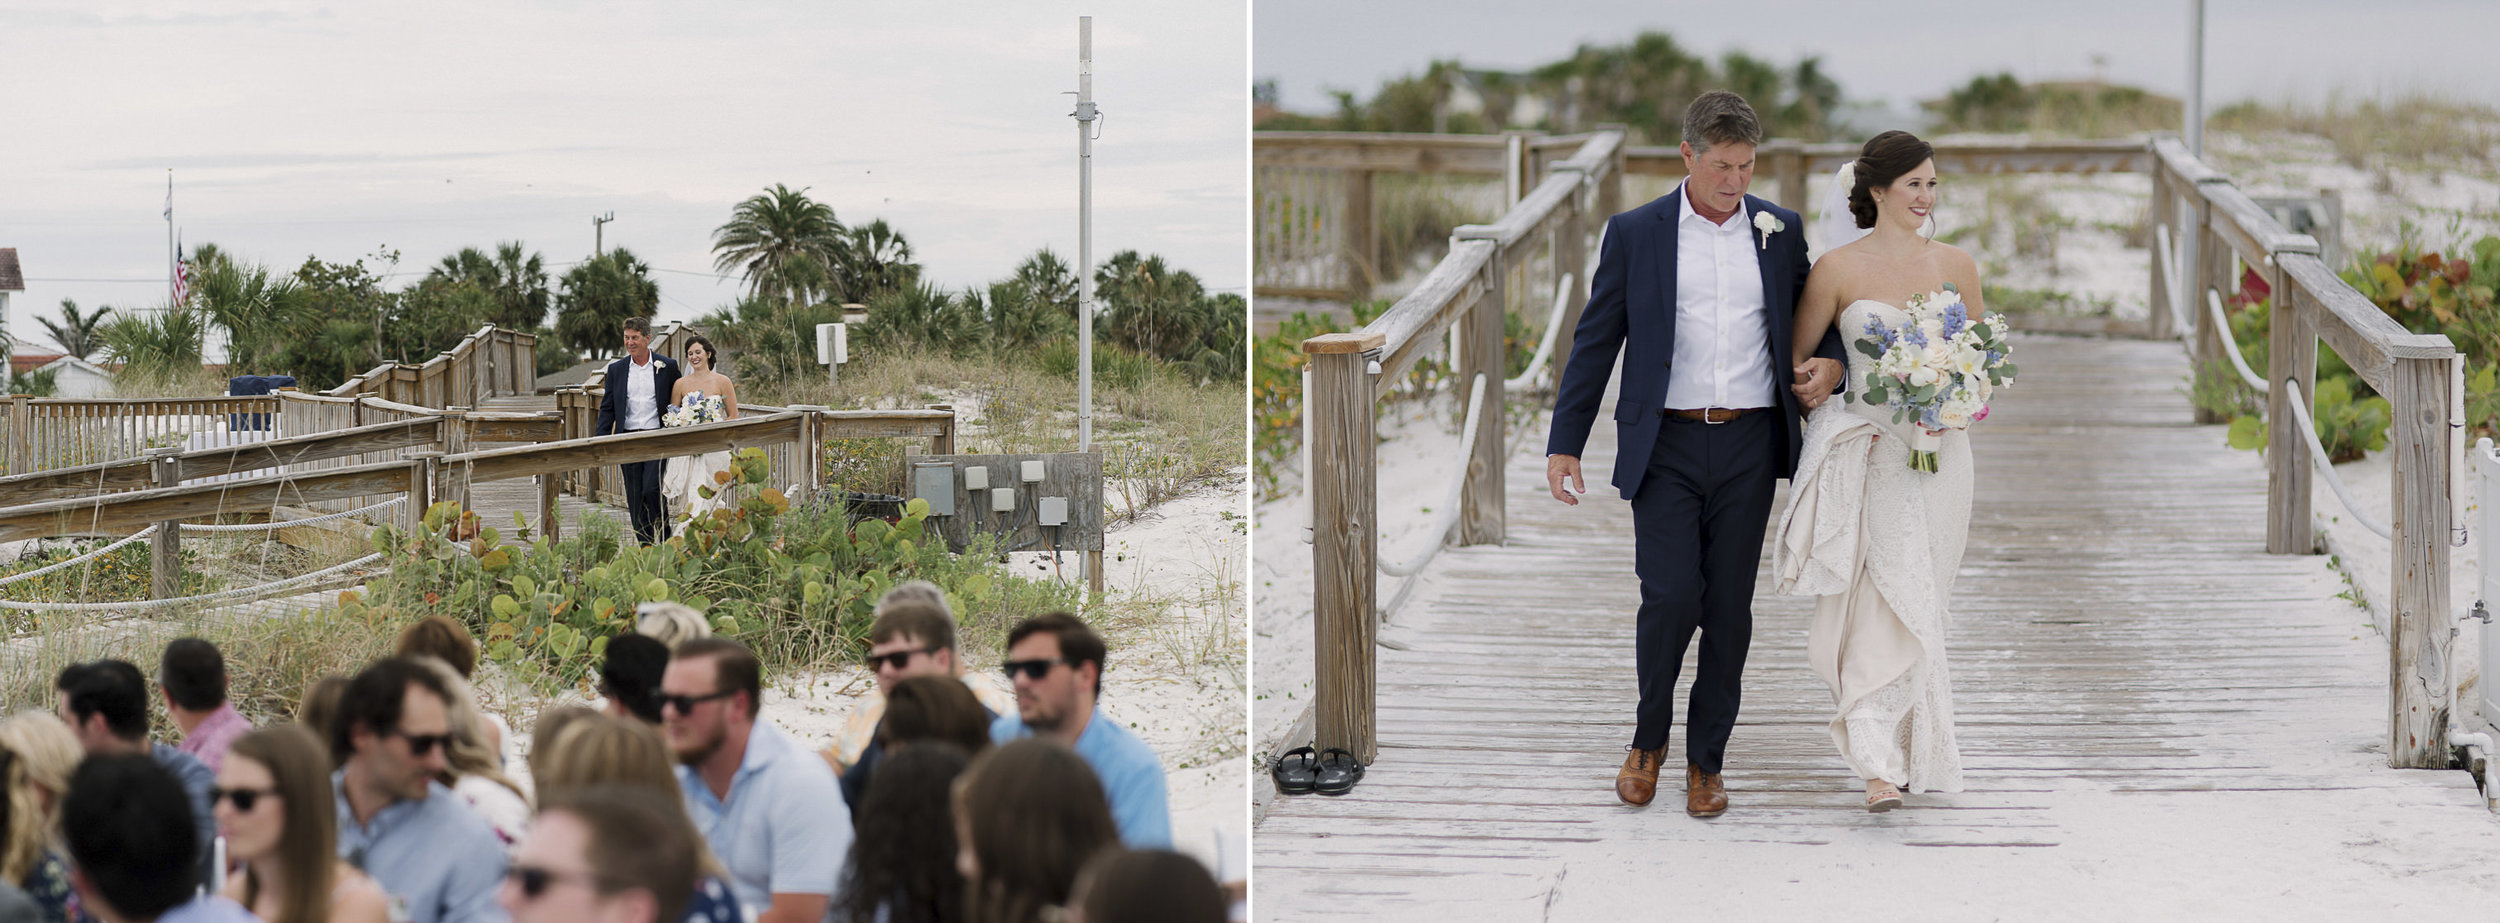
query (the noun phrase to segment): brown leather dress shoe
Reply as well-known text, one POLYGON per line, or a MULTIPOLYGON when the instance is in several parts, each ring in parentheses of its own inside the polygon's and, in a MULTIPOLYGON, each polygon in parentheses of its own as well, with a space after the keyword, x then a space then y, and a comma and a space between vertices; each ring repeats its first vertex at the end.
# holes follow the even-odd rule
POLYGON ((1716 773, 1703 773, 1696 765, 1688 764, 1687 782, 1688 814, 1697 817, 1715 817, 1724 813, 1729 805, 1722 776, 1716 773))
POLYGON ((1645 806, 1653 799, 1657 784, 1657 778, 1665 749, 1663 745, 1657 748, 1645 750, 1630 749, 1614 784, 1616 793, 1624 803, 1634 806, 1645 806))

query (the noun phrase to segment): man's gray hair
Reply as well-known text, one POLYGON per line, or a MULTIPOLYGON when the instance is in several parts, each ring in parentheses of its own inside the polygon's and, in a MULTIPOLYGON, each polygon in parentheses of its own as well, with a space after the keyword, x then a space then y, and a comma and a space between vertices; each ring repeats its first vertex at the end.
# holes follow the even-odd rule
POLYGON ((675 602, 651 601, 640 604, 637 608, 637 632, 655 639, 673 648, 680 642, 690 639, 711 636, 711 628, 705 615, 689 606, 675 602))
POLYGON ((1756 111, 1738 94, 1723 90, 1713 90, 1705 93, 1694 99, 1685 112, 1682 128, 1682 140, 1693 146, 1696 151, 1705 151, 1716 145, 1740 143, 1758 145, 1764 140, 1756 111))
POLYGON ((931 582, 923 580, 911 580, 898 585, 887 591, 874 606, 874 614, 881 615, 894 604, 906 602, 922 602, 933 606, 939 611, 951 614, 942 588, 931 582))

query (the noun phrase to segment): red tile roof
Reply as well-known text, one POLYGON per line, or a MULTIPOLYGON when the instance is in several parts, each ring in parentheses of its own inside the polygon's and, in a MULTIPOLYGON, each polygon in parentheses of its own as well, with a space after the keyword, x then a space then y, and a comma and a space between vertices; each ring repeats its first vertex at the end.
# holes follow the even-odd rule
POLYGON ((25 374, 63 357, 61 353, 16 353, 11 356, 11 374, 25 374))

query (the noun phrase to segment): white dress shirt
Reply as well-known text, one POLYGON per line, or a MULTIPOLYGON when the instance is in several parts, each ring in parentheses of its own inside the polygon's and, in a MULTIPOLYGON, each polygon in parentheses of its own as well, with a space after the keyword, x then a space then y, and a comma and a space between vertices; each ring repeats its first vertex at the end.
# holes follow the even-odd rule
POLYGON ((1676 261, 1675 336, 1670 380, 1662 406, 1678 409, 1775 407, 1777 379, 1770 356, 1768 317, 1760 275, 1759 236, 1743 206, 1723 224, 1713 224, 1693 209, 1688 183, 1679 202, 1676 261))
POLYGON ((658 429, 661 425, 660 404, 656 394, 655 373, 659 358, 655 353, 649 363, 636 363, 628 359, 627 389, 623 425, 626 430, 658 429))

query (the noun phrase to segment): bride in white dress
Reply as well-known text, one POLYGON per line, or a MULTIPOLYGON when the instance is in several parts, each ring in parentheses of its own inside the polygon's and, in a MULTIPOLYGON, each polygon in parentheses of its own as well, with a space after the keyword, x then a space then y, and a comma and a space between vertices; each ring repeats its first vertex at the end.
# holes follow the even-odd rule
MULTIPOLYGON (((730 452, 718 451, 694 456, 682 456, 669 459, 662 478, 661 491, 674 507, 685 509, 691 517, 719 507, 727 502, 726 491, 721 491, 711 498, 702 497, 697 487, 715 486, 714 473, 726 469, 730 462, 730 452)), ((723 420, 734 420, 740 416, 734 382, 717 370, 718 352, 708 339, 697 335, 690 337, 682 352, 684 374, 677 381, 669 401, 671 407, 681 405, 691 393, 720 397, 723 405, 723 420)))
MULTIPOLYGON (((1884 811, 1902 804, 1902 791, 1960 791, 1961 775, 1945 641, 1950 592, 1967 540, 1974 473, 1966 431, 1945 433, 1934 474, 1912 470, 1907 459, 1915 423, 1893 423, 1891 409, 1843 394, 1818 406, 1807 418, 1800 464, 1774 546, 1775 592, 1820 596, 1808 640, 1808 660, 1834 693, 1836 713, 1829 730, 1844 759, 1865 782, 1869 811, 1884 811)), ((1817 344, 1834 322, 1846 339, 1864 339, 1870 319, 1898 326, 1910 296, 1955 286, 1973 318, 1984 312, 1977 267, 1967 252, 1922 234, 1936 200, 1937 174, 1930 145, 1904 132, 1890 131, 1871 139, 1834 185, 1848 187, 1846 212, 1856 225, 1826 235, 1829 249, 1812 269, 1797 312, 1795 344, 1817 344)), ((1862 392, 1873 361, 1851 345, 1846 392, 1862 392)))

